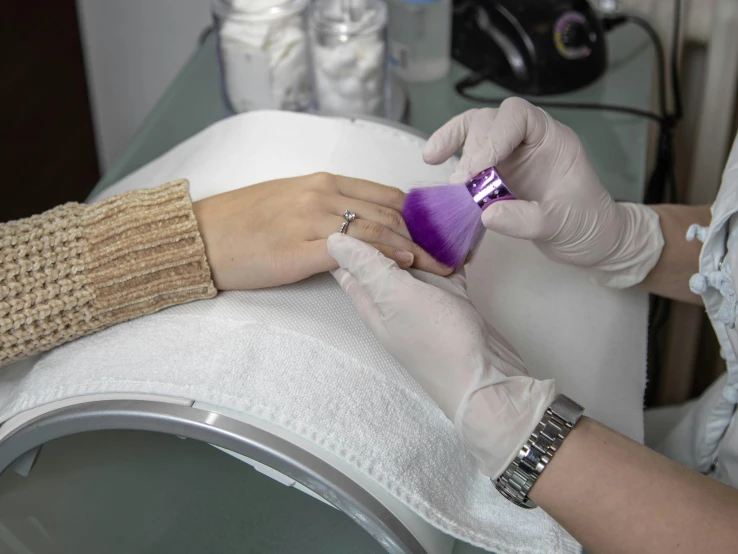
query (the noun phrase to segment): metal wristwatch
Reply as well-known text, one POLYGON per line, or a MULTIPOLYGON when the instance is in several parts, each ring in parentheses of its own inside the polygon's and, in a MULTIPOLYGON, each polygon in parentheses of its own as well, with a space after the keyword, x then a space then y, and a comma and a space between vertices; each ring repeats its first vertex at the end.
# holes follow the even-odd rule
POLYGON ((546 411, 536 428, 503 474, 493 481, 496 488, 504 497, 520 507, 530 509, 538 507, 528 497, 528 493, 566 437, 582 415, 584 408, 564 395, 558 395, 546 411))

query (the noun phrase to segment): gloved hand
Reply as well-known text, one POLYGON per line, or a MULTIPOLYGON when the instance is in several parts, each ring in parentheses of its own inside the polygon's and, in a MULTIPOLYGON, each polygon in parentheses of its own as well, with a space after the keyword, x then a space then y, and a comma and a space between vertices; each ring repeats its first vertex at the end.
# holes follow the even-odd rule
POLYGON ((451 182, 464 182, 487 167, 495 166, 508 187, 519 200, 494 203, 483 212, 483 223, 489 229, 507 236, 532 240, 546 256, 556 261, 593 268, 600 272, 596 276, 601 283, 620 288, 632 286, 642 281, 659 260, 664 243, 658 216, 653 210, 643 205, 615 202, 602 185, 575 133, 542 110, 519 98, 509 98, 497 109, 470 110, 452 119, 431 137, 424 150, 424 160, 430 164, 444 163, 463 145, 463 155, 452 177, 451 182))
POLYGON ((363 322, 392 356, 414 377, 454 424, 456 429, 480 463, 482 472, 494 479, 505 470, 528 438, 555 397, 554 380, 540 381, 528 376, 522 361, 507 342, 485 322, 468 299, 464 274, 459 272, 448 278, 419 271, 408 272, 400 269, 397 264, 369 245, 345 235, 335 234, 328 237, 328 250, 341 267, 332 274, 350 298, 363 322))

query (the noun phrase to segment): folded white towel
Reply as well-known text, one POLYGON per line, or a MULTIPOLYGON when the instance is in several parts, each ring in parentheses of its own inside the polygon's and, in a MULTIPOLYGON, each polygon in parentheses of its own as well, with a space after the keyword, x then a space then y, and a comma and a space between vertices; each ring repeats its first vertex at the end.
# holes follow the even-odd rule
MULTIPOLYGON (((420 388, 381 347, 355 316, 353 309, 331 277, 324 274, 295 285, 267 290, 225 293, 212 300, 188 304, 118 326, 60 348, 43 357, 31 370, 18 366, 0 375, 0 421, 34 407, 73 396, 115 392, 159 394, 195 400, 259 417, 316 444, 361 471, 433 525, 455 537, 500 553, 578 552, 578 544, 541 510, 523 511, 503 499, 475 466, 450 424, 420 388)), ((488 235, 468 272, 472 297, 483 314, 517 347, 533 375, 556 378, 560 388, 585 406, 588 414, 641 442, 643 437, 642 402, 645 374, 647 301, 644 294, 600 289, 577 269, 555 265, 541 256, 531 244, 488 235)), ((421 160, 422 140, 406 133, 373 123, 276 112, 242 114, 211 127, 105 191, 105 197, 183 177, 190 179, 194 199, 274 178, 325 170, 406 188, 420 182, 444 182, 452 166, 428 167, 421 160)))

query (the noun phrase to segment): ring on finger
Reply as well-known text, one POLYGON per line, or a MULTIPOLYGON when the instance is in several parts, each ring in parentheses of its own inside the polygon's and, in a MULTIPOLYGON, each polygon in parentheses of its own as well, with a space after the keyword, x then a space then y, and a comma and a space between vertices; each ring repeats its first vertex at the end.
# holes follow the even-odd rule
POLYGON ((344 220, 340 226, 339 233, 343 234, 347 234, 349 224, 356 218, 356 214, 349 210, 344 211, 344 220))

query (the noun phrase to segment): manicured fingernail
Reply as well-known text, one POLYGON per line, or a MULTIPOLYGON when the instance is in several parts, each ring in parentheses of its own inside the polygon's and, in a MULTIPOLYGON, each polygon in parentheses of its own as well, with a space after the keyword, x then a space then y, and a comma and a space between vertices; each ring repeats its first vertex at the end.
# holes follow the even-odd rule
POLYGON ((404 266, 409 267, 413 264, 414 260, 414 256, 412 252, 404 250, 396 250, 395 253, 397 261, 400 265, 404 266))

